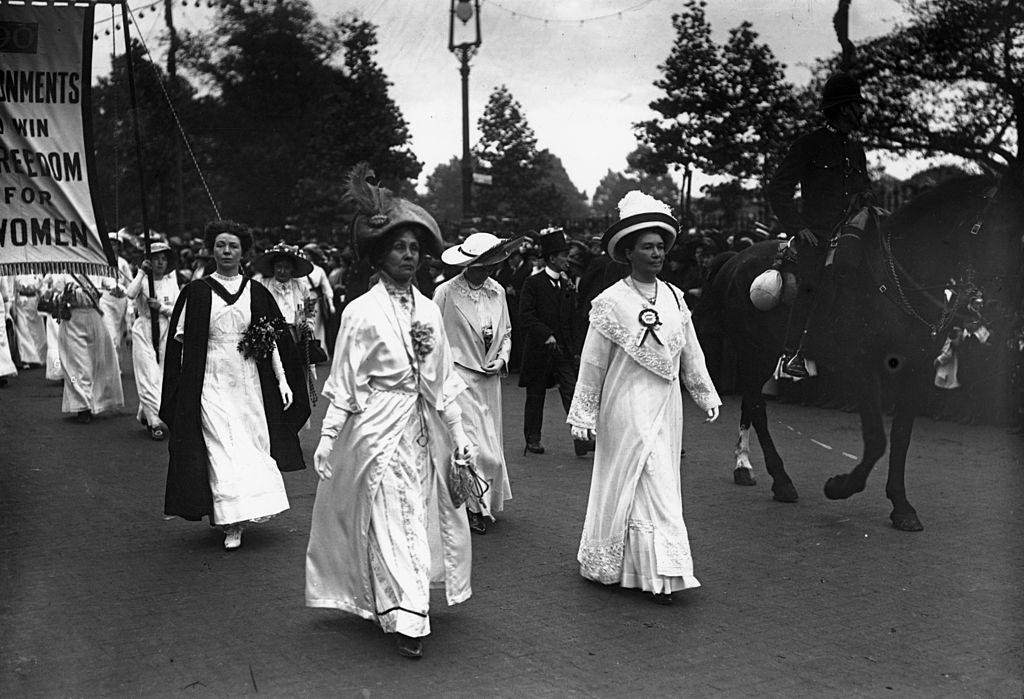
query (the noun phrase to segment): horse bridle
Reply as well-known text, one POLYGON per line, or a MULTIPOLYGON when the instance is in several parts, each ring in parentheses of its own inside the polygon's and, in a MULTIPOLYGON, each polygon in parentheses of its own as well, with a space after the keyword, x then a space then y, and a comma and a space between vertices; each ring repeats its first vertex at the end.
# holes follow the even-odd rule
MULTIPOLYGON (((970 242, 980 235, 987 215, 999 191, 1000 183, 987 189, 982 196, 982 203, 969 232, 965 254, 959 256, 958 275, 952 283, 929 287, 913 285, 912 290, 924 292, 936 289, 951 292, 942 305, 927 295, 926 297, 942 308, 938 320, 933 323, 929 321, 913 307, 905 293, 905 285, 900 277, 901 271, 904 278, 912 281, 910 275, 899 263, 892 250, 892 233, 886 232, 881 238, 882 255, 896 294, 891 294, 887 284, 882 283, 877 290, 891 300, 908 315, 920 321, 929 331, 932 339, 944 333, 951 327, 954 320, 966 309, 972 314, 971 323, 981 324, 983 320, 980 309, 984 296, 982 288, 976 281, 976 270, 970 242)), ((954 231, 962 226, 958 222, 954 231)))

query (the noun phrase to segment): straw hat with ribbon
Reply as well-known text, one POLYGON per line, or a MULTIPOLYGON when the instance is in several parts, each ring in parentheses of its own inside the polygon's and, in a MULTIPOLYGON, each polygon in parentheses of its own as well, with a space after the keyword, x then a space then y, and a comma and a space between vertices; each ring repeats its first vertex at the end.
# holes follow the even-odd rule
POLYGON ((461 267, 486 266, 497 264, 505 260, 519 247, 523 238, 502 239, 492 234, 484 232, 471 233, 461 244, 450 247, 442 253, 441 258, 445 264, 461 267))
POLYGON ((292 276, 296 278, 306 276, 312 273, 313 265, 307 258, 302 255, 297 246, 289 245, 281 241, 270 248, 254 260, 253 267, 266 278, 274 277, 274 266, 279 259, 285 259, 292 263, 293 267, 292 276))
POLYGON ((161 254, 165 254, 168 264, 167 269, 170 270, 176 267, 178 257, 168 243, 160 241, 151 243, 148 257, 151 259, 157 255, 161 254))

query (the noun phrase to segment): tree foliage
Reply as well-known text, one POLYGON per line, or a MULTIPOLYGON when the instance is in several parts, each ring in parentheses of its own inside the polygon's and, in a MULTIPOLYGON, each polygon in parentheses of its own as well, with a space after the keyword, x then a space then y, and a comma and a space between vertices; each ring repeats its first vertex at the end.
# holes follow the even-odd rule
POLYGON ((624 173, 608 170, 595 190, 592 202, 593 214, 600 216, 609 216, 616 215, 618 203, 627 192, 638 189, 674 208, 678 202, 676 186, 667 173, 653 174, 644 169, 644 164, 650 159, 650 150, 644 147, 639 147, 627 156, 627 168, 624 173))
POLYGON ((492 177, 492 185, 476 187, 474 191, 474 213, 479 216, 514 220, 523 225, 542 225, 546 222, 586 214, 586 196, 575 188, 558 157, 546 150, 538 151, 536 138, 519 104, 504 84, 493 91, 478 124, 481 136, 473 152, 492 177))
POLYGON ((185 36, 182 62, 209 92, 214 114, 202 126, 212 157, 212 176, 222 215, 270 226, 297 224, 322 230, 336 227, 345 212, 340 196, 346 171, 358 160, 368 160, 385 183, 401 191, 412 191, 409 179, 417 177, 421 166, 408 148, 409 132, 400 111, 388 94, 389 82, 375 61, 376 31, 372 24, 351 16, 325 23, 318 20, 308 0, 280 0, 270 5, 230 2, 219 5, 211 31, 185 36))
MULTIPOLYGON (((142 174, 147 190, 146 206, 150 228, 162 232, 177 232, 181 222, 187 228, 200 226, 213 215, 213 210, 194 168, 184 166, 180 183, 175 160, 180 134, 160 83, 165 83, 168 94, 175 95, 175 109, 185 129, 204 120, 205 104, 196 97, 195 90, 182 78, 172 83, 162 69, 149 61, 142 46, 133 40, 131 47, 138 104, 137 111, 142 142, 142 174), (188 209, 182 212, 183 221, 178 220, 177 200, 189 202, 188 209)), ((113 56, 111 74, 99 78, 92 90, 93 128, 98 180, 96 187, 108 226, 112 228, 127 227, 137 230, 142 222, 140 180, 129 85, 127 55, 113 56)))
MULTIPOLYGON (((1024 169, 1018 133, 1024 122, 1024 4, 1016 0, 901 0, 910 20, 890 33, 858 46, 856 70, 871 104, 865 135, 870 145, 898 153, 947 154, 958 156, 996 171, 1024 169)), ((819 82, 837 66, 838 58, 819 63, 817 73, 819 82)))
POLYGON ((705 0, 686 0, 682 11, 671 16, 676 37, 668 58, 660 68, 663 76, 653 84, 665 93, 649 105, 659 116, 635 125, 638 140, 650 149, 650 156, 645 159, 649 170, 674 166, 717 175, 729 175, 741 180, 766 177, 795 133, 800 110, 791 85, 784 80, 783 65, 778 62, 768 46, 758 41, 758 36, 747 21, 731 30, 725 44, 715 44, 706 15, 705 0))

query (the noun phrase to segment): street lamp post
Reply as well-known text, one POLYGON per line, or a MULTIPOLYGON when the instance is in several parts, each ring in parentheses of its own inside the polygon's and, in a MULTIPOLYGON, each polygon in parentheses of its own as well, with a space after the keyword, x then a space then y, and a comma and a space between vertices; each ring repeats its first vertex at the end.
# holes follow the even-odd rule
POLYGON ((451 0, 450 17, 449 50, 456 55, 460 63, 462 106, 462 149, 461 172, 462 196, 462 217, 464 221, 470 219, 472 175, 472 165, 470 153, 469 135, 468 85, 470 70, 470 60, 481 44, 479 0, 451 0), (473 40, 455 44, 456 18, 465 27, 471 19, 475 19, 474 25, 475 29, 473 40))

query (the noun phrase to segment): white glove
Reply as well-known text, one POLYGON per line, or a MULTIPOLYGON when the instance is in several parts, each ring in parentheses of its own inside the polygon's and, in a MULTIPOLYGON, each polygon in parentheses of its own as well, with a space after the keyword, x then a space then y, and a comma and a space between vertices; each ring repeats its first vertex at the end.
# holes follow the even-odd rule
POLYGON ((335 440, 329 437, 322 436, 320 440, 314 455, 314 469, 321 480, 326 480, 332 478, 333 472, 329 462, 329 458, 333 448, 335 440))
POLYGON ((283 409, 286 410, 291 406, 293 399, 293 395, 289 385, 286 379, 279 380, 279 389, 283 404, 283 409))
POLYGON ((571 428, 571 433, 574 440, 585 441, 596 439, 596 430, 593 430, 573 425, 571 428))
POLYGON ((719 407, 717 406, 706 411, 707 416, 705 420, 706 423, 712 423, 716 421, 719 415, 719 407))

